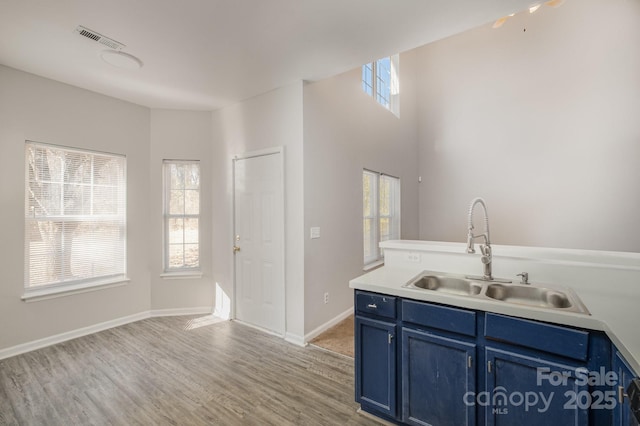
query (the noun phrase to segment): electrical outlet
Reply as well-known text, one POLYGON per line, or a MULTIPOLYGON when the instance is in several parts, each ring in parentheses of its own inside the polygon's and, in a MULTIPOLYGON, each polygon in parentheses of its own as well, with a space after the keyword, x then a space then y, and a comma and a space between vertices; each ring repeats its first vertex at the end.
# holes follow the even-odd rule
POLYGON ((406 256, 407 261, 417 263, 421 261, 421 254, 417 252, 408 252, 406 256))
POLYGON ((324 294, 324 302, 326 305, 329 301, 329 294, 330 293, 326 292, 324 294))

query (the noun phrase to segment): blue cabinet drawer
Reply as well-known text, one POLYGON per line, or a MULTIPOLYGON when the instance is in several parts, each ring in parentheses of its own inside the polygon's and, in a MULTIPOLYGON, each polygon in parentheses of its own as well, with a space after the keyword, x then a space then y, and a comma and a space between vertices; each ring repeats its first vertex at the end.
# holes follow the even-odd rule
POLYGON ((585 331, 534 321, 500 315, 487 312, 485 322, 485 337, 519 345, 578 360, 586 360, 588 356, 588 349, 589 333, 585 331))
POLYGON ((476 336, 476 312, 468 310, 403 299, 402 302, 402 321, 429 327, 458 333, 469 336, 476 336))
POLYGON ((383 317, 395 319, 396 317, 396 297, 383 295, 374 293, 365 292, 357 290, 356 293, 356 313, 364 313, 371 314, 383 317))

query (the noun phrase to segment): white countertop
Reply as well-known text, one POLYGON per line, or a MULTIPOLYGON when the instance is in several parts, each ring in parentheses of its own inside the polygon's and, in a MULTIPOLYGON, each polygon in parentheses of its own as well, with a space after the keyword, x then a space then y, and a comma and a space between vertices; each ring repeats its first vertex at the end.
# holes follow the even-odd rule
POLYGON ((425 270, 436 272, 459 274, 481 274, 482 268, 478 255, 471 255, 464 253, 465 244, 421 241, 393 241, 380 244, 385 250, 385 265, 350 281, 351 288, 473 309, 605 332, 638 375, 640 375, 640 254, 500 246, 493 246, 494 276, 512 279, 517 282, 515 274, 524 271, 529 272, 532 285, 543 284, 558 285, 572 289, 592 315, 580 314, 561 310, 532 307, 474 297, 453 295, 403 286, 425 270))

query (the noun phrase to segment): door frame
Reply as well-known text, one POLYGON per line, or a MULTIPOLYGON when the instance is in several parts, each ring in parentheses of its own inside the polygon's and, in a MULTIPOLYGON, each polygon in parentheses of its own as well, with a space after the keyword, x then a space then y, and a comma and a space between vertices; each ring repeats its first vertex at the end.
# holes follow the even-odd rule
MULTIPOLYGON (((285 166, 285 151, 284 146, 277 146, 264 149, 252 151, 248 151, 234 156, 231 160, 232 182, 232 206, 231 211, 232 219, 231 242, 230 249, 235 245, 236 225, 236 201, 235 197, 236 185, 236 161, 271 155, 278 155, 280 160, 278 165, 281 173, 280 186, 282 194, 282 216, 280 219, 282 228, 282 268, 281 272, 282 280, 282 302, 283 310, 282 314, 283 324, 282 334, 275 333, 282 337, 286 336, 287 324, 287 318, 286 314, 287 308, 286 297, 287 293, 286 260, 286 223, 285 219, 286 215, 285 166)), ((230 317, 235 320, 236 319, 237 290, 236 257, 234 253, 232 256, 232 270, 233 292, 230 317)), ((255 327, 273 334, 274 332, 260 327, 255 327)))

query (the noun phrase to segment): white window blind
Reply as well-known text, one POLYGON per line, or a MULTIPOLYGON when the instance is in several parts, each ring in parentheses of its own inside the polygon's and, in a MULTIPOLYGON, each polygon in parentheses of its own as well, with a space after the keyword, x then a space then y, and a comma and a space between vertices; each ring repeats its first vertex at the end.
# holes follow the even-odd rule
POLYGON ((363 225, 364 247, 364 264, 367 265, 383 259, 383 253, 379 246, 379 242, 400 238, 400 179, 368 170, 363 170, 363 225))
POLYGON ((124 278, 126 273, 126 160, 125 156, 69 148, 26 141, 25 149, 25 288, 29 289, 82 283, 101 282, 106 279, 124 278))
POLYGON ((198 161, 186 161, 164 160, 164 272, 174 272, 188 270, 196 270, 200 268, 199 255, 199 229, 200 207, 200 166, 198 161))

